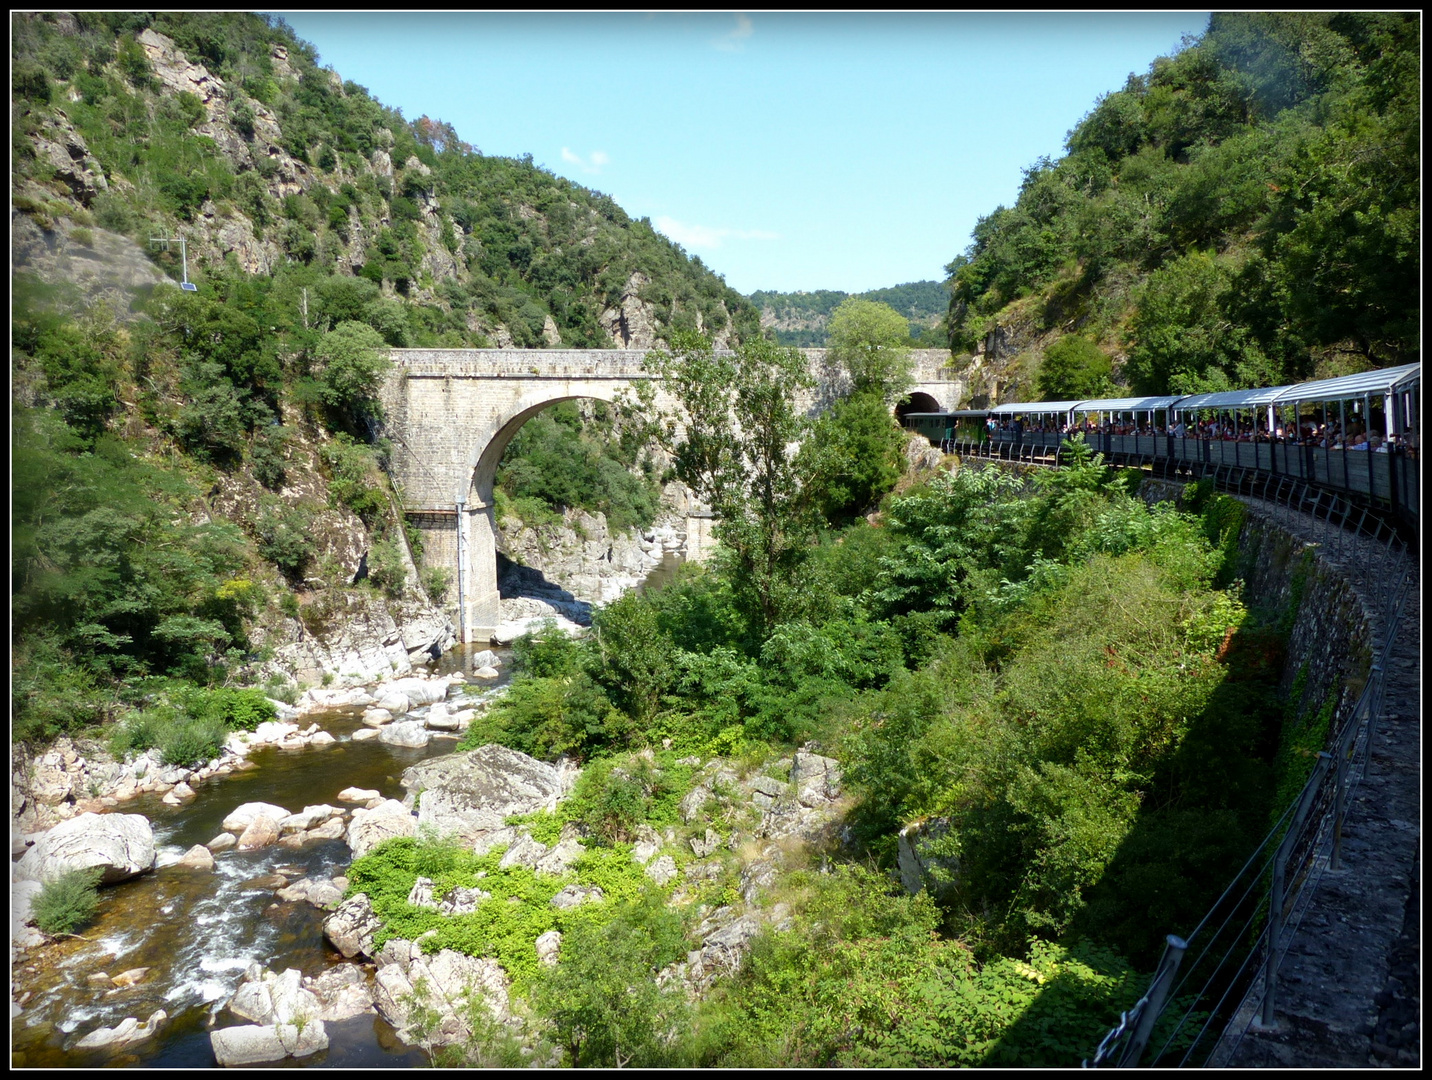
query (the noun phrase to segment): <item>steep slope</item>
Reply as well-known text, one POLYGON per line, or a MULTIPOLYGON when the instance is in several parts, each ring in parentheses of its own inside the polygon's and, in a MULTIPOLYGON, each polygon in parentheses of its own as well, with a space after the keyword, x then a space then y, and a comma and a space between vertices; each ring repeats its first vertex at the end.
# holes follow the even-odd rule
MULTIPOLYGON (((190 278, 202 284, 226 273, 290 274, 306 283, 331 275, 362 277, 402 304, 363 313, 394 345, 645 346, 672 325, 699 328, 727 340, 758 331, 755 309, 710 271, 605 196, 556 177, 524 159, 489 158, 460 140, 450 125, 424 117, 411 122, 317 63, 317 54, 282 23, 244 13, 58 13, 13 16, 14 206, 25 216, 26 262, 47 278, 56 275, 32 239, 35 231, 69 236, 75 226, 125 235, 144 248, 154 236, 187 238, 190 278)), ((153 260, 174 278, 181 274, 179 251, 153 251, 153 260)))
POLYGON ((1215 14, 1205 35, 1103 98, 1068 136, 1066 156, 1029 167, 1016 204, 981 217, 969 248, 949 265, 950 304, 946 322, 951 347, 985 372, 984 393, 1027 401, 1040 395, 1037 378, 1044 349, 1069 333, 1084 335, 1113 357, 1115 379, 1135 392, 1190 392, 1286 382, 1408 362, 1419 354, 1419 19, 1412 13, 1215 14))
POLYGON ((670 327, 704 328, 726 343, 760 330, 756 310, 707 269, 604 197, 520 161, 483 157, 440 121, 407 121, 331 71, 281 23, 242 13, 54 13, 12 16, 13 455, 12 714, 16 738, 33 740, 137 714, 180 686, 305 681, 397 671, 453 639, 439 604, 447 587, 441 568, 426 567, 386 476, 375 399, 385 345, 649 346, 670 327))

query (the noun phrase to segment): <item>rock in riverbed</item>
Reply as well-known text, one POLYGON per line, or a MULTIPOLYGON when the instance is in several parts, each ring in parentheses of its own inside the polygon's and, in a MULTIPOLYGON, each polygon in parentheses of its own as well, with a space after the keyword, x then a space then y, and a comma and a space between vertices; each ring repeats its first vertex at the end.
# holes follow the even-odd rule
POLYGON ((153 832, 148 820, 141 815, 104 814, 84 813, 61 823, 43 834, 16 864, 13 873, 15 880, 53 881, 70 870, 98 867, 102 870, 101 883, 108 884, 124 880, 153 869, 156 858, 153 832))

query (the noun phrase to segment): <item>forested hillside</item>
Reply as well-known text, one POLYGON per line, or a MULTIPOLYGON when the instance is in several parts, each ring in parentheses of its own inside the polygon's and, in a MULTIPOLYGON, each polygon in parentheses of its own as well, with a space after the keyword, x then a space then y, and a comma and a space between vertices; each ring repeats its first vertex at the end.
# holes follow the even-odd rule
POLYGON ((1065 157, 1035 162, 1027 171, 1017 202, 980 218, 970 247, 949 265, 948 337, 955 352, 983 351, 1008 357, 1021 400, 1090 392, 1081 377, 1036 378, 1044 348, 1077 334, 1115 359, 1114 380, 1136 392, 1187 392, 1279 383, 1409 362, 1419 355, 1420 18, 1415 12, 1215 14, 1205 35, 1103 97, 1068 136, 1065 157))
POLYGON ((949 296, 944 284, 933 281, 919 281, 853 294, 832 290, 801 291, 788 293, 762 290, 752 293, 748 299, 760 309, 761 322, 780 344, 799 347, 825 347, 828 343, 828 320, 833 311, 844 301, 852 297, 888 305, 909 319, 911 342, 925 348, 942 346, 937 329, 948 306, 949 296))
MULTIPOLYGON (((425 565, 416 533, 405 530, 385 468, 376 397, 388 346, 648 346, 673 329, 702 329, 726 342, 759 333, 757 311, 715 275, 604 196, 566 182, 524 160, 485 157, 428 117, 409 122, 330 70, 283 23, 243 13, 58 13, 12 16, 14 558, 12 562, 14 733, 28 742, 126 717, 140 701, 173 700, 149 737, 190 753, 194 724, 215 736, 204 705, 185 705, 186 687, 284 679, 269 665, 277 651, 365 620, 417 618, 437 626, 447 571, 425 565), (188 250, 151 244, 152 237, 185 238, 188 250), (195 292, 178 290, 185 259, 195 292)), ((629 519, 651 516, 649 486, 573 437, 546 449, 608 479, 629 519)))
MULTIPOLYGON (((374 100, 364 88, 318 65, 317 53, 279 21, 246 14, 174 13, 50 13, 13 18, 13 193, 15 207, 48 234, 47 245, 96 249, 96 230, 117 233, 145 248, 151 236, 188 237, 190 278, 217 291, 247 276, 265 278, 266 305, 286 309, 284 332, 304 331, 350 313, 309 309, 299 318, 302 293, 335 275, 371 282, 356 311, 393 345, 648 346, 668 325, 739 337, 756 331, 756 311, 716 276, 641 220, 633 221, 611 200, 521 160, 483 156, 447 124, 424 117, 410 121, 374 100)), ((175 279, 180 273, 178 250, 153 255, 175 279)))

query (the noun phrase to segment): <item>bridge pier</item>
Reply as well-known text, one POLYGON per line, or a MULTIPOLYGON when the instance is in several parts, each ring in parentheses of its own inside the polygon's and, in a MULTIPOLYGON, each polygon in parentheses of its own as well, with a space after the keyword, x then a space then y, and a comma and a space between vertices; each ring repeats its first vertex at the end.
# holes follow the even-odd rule
POLYGON ((478 503, 458 507, 459 539, 457 558, 460 576, 458 633, 460 642, 490 643, 500 621, 499 593, 496 572, 496 533, 495 512, 489 492, 488 498, 478 503))

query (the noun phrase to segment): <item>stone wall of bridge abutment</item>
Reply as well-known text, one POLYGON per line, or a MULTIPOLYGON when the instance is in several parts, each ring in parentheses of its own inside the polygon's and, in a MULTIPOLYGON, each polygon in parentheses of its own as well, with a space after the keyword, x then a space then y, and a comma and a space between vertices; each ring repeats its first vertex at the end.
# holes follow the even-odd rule
MULTIPOLYGON (((646 350, 403 349, 390 352, 393 366, 380 394, 385 416, 385 433, 392 443, 391 472, 409 520, 423 535, 425 565, 452 568, 449 596, 463 640, 479 640, 499 624, 496 573, 496 529, 492 491, 496 470, 512 437, 533 414, 561 401, 583 398, 612 402, 629 393, 636 383, 654 379, 645 366, 646 350)), ((912 391, 929 395, 945 408, 956 407, 965 385, 942 370, 950 354, 939 350, 917 350, 912 354, 917 382, 912 391)), ((817 385, 801 404, 811 415, 823 411, 844 390, 838 372, 831 370, 825 350, 805 350, 817 385)), ((674 409, 676 404, 657 384, 654 402, 659 409, 674 409)))

